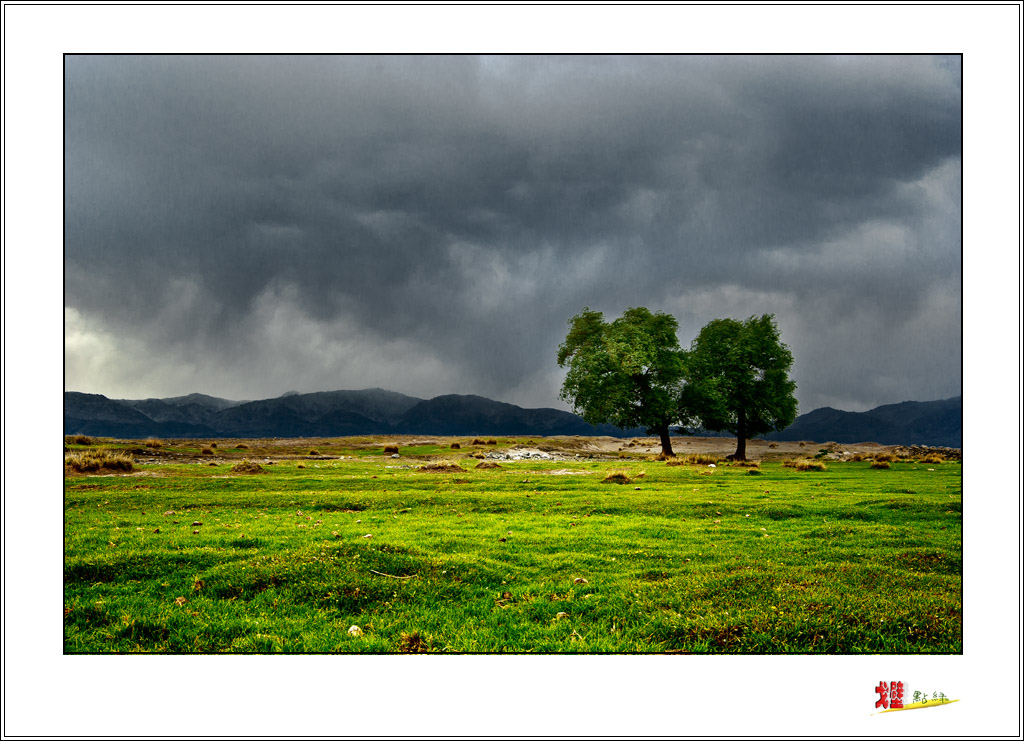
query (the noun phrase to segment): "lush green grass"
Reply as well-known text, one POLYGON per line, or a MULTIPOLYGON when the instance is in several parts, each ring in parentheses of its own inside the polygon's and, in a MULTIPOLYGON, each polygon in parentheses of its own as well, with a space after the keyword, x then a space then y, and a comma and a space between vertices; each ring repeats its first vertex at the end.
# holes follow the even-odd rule
POLYGON ((420 445, 394 460, 378 447, 346 447, 346 441, 308 443, 304 449, 345 459, 279 461, 260 475, 233 474, 223 454, 252 454, 260 442, 237 452, 229 441, 219 441, 216 464, 137 464, 132 475, 70 476, 65 481, 65 652, 446 652, 961 653, 961 473, 959 463, 894 462, 889 470, 872 469, 870 462, 829 462, 826 471, 802 471, 765 461, 759 468, 675 466, 653 461, 503 461, 499 469, 475 471, 472 445, 460 451, 420 445), (463 465, 463 473, 422 473, 409 455, 444 457, 463 465), (631 484, 601 483, 609 471, 625 471, 631 484))

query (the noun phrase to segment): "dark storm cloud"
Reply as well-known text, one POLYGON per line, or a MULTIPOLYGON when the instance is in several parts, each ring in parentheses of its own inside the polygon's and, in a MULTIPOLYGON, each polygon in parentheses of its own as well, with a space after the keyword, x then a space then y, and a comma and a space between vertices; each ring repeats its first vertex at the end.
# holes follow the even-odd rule
POLYGON ((959 58, 686 57, 69 57, 65 65, 65 304, 69 312, 68 387, 119 395, 129 367, 137 380, 129 393, 151 395, 204 391, 238 397, 379 385, 414 394, 480 393, 525 404, 554 404, 560 379, 554 356, 569 317, 585 305, 614 314, 633 304, 672 311, 680 318, 683 345, 712 317, 774 312, 795 355, 802 411, 833 401, 852 407, 959 393, 959 366, 943 361, 960 353, 960 73, 959 58), (924 330, 941 335, 940 347, 911 347, 904 339, 924 330), (894 335, 865 341, 878 322, 894 335))

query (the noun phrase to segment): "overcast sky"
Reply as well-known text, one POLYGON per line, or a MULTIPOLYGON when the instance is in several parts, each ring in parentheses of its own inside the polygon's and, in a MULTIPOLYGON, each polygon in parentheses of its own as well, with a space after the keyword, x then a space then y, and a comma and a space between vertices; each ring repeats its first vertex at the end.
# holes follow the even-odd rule
POLYGON ((266 398, 286 392, 381 387, 424 398, 447 393, 478 394, 524 406, 556 406, 563 373, 555 359, 570 317, 587 305, 612 319, 632 305, 675 315, 684 348, 710 319, 773 313, 792 353, 801 413, 826 405, 856 411, 905 400, 941 399, 961 394, 961 58, 917 56, 402 57, 382 56, 66 56, 64 66, 65 160, 65 389, 123 398, 165 397, 196 391, 234 399, 266 398))

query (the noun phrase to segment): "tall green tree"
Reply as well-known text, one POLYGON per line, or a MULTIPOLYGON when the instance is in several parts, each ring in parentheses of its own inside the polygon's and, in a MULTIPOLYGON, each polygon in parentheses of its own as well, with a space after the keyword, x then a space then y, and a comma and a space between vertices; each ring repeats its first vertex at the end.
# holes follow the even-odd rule
POLYGON ((766 314, 743 321, 728 319, 713 320, 702 329, 686 354, 685 385, 680 396, 680 416, 687 424, 708 430, 730 432, 738 437, 734 459, 745 460, 746 439, 789 426, 796 418, 797 404, 794 394, 797 385, 788 377, 794 359, 787 346, 783 344, 773 315, 766 314))
POLYGON ((558 352, 558 365, 569 368, 559 397, 571 404, 575 412, 592 424, 610 423, 621 428, 642 427, 650 434, 659 435, 664 456, 673 456, 670 435, 671 426, 678 420, 679 400, 683 377, 683 351, 679 345, 677 334, 678 324, 671 315, 640 307, 628 309, 619 319, 606 323, 602 313, 586 308, 569 321, 569 332, 558 352))

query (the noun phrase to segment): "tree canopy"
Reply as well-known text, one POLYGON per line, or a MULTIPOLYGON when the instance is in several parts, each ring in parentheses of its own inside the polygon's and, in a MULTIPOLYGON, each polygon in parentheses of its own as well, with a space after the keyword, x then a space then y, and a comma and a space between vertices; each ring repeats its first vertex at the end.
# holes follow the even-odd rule
POLYGON ((660 438, 663 455, 673 455, 670 433, 675 424, 717 432, 729 432, 737 436, 736 459, 745 459, 746 439, 791 425, 796 416, 795 383, 788 377, 794 358, 786 345, 781 342, 774 316, 767 314, 742 321, 720 318, 707 323, 687 351, 680 348, 677 335, 678 323, 672 316, 641 307, 629 309, 609 324, 600 312, 585 309, 569 321, 570 330, 558 353, 558 364, 569 368, 559 396, 573 406, 573 410, 591 424, 611 423, 621 428, 640 427, 660 438))
POLYGON ((677 421, 684 369, 683 354, 676 333, 679 325, 671 315, 641 307, 628 309, 619 319, 606 323, 602 313, 587 308, 569 321, 570 329, 558 352, 558 364, 569 369, 559 397, 571 404, 575 412, 592 424, 611 423, 621 428, 642 427, 650 434, 658 434, 664 455, 673 455, 670 438, 670 427, 677 421))
POLYGON ((742 321, 727 319, 714 320, 703 328, 686 353, 685 383, 680 396, 679 416, 691 425, 697 425, 709 431, 725 431, 737 435, 736 459, 745 459, 745 439, 789 426, 796 418, 797 404, 794 394, 796 385, 788 376, 794 359, 787 346, 781 342, 774 316, 767 314, 742 321))

